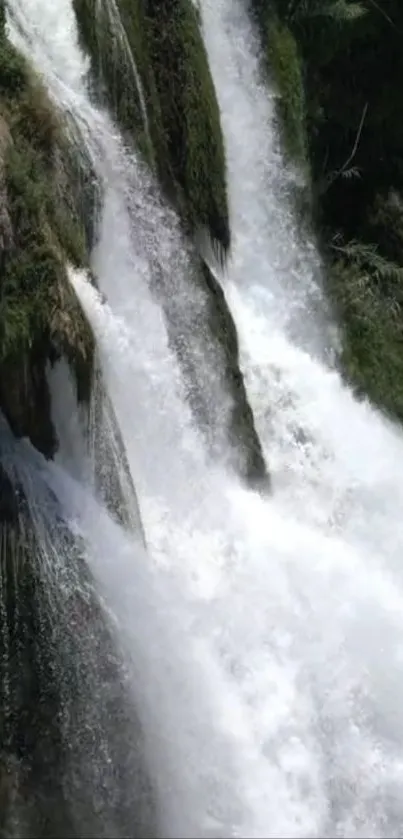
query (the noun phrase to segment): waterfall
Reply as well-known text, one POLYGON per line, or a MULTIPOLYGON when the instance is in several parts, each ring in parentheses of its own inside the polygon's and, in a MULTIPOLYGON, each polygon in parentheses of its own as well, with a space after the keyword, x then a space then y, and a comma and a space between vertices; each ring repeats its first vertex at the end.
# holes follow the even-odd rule
MULTIPOLYGON (((401 568, 403 484, 398 463, 403 449, 402 432, 364 401, 357 402, 332 363, 338 339, 321 293, 321 269, 314 242, 302 243, 293 214, 294 175, 284 165, 276 137, 273 98, 260 78, 258 48, 242 0, 201 0, 204 35, 220 104, 227 151, 234 250, 221 283, 237 324, 247 389, 274 480, 270 499, 243 486, 229 465, 224 434, 219 434, 218 457, 212 459, 190 407, 185 378, 170 338, 161 295, 154 294, 155 273, 171 278, 179 319, 195 304, 193 331, 203 333, 202 306, 185 281, 191 265, 174 213, 166 207, 135 153, 126 149, 110 116, 90 103, 86 80, 88 62, 79 48, 71 0, 10 0, 12 38, 30 55, 60 107, 70 113, 105 190, 94 264, 102 296, 82 271, 68 273, 95 332, 101 364, 140 503, 148 549, 105 510, 86 467, 79 418, 66 422, 71 398, 62 367, 50 374, 53 410, 61 445, 57 463, 46 464, 25 442, 2 444, 2 462, 14 486, 22 485, 40 549, 42 578, 52 603, 53 628, 63 625, 65 642, 60 644, 59 703, 69 694, 67 681, 72 671, 91 749, 86 761, 87 739, 79 749, 80 725, 67 727, 61 752, 67 763, 63 776, 77 796, 77 835, 131 835, 130 785, 140 750, 154 789, 160 836, 321 837, 401 836, 403 828, 403 714, 399 691, 403 689, 403 585, 401 568), (78 545, 80 568, 86 567, 95 611, 90 640, 68 629, 69 596, 81 591, 82 581, 68 571, 78 545), (110 726, 106 696, 114 684, 123 686, 110 726), (86 822, 92 786, 96 820, 86 822), (106 677, 103 670, 112 647, 116 662, 106 677), (81 695, 79 677, 92 662, 81 695), (125 706, 136 709, 133 722, 122 713, 125 706), (100 801, 103 788, 110 792, 103 811, 100 801)), ((227 408, 226 394, 209 355, 200 350, 192 344, 192 363, 218 428, 227 408)), ((153 831, 146 816, 138 829, 153 831)))
POLYGON ((245 3, 202 0, 201 7, 205 40, 221 111, 229 174, 229 196, 234 245, 232 249, 231 277, 237 286, 246 292, 254 292, 265 319, 293 341, 312 352, 329 357, 337 343, 334 325, 329 320, 329 313, 320 291, 321 264, 311 232, 298 230, 293 209, 293 192, 305 186, 293 168, 284 166, 276 126, 275 96, 262 77, 262 64, 257 35, 253 31, 245 3))
POLYGON ((230 0, 205 1, 202 5, 205 38, 221 109, 227 145, 233 238, 233 257, 228 274, 222 281, 238 327, 243 367, 259 433, 270 462, 276 501, 300 521, 309 522, 329 534, 338 530, 362 546, 362 540, 395 564, 401 543, 401 530, 398 521, 403 491, 395 469, 401 446, 402 432, 364 402, 358 403, 332 366, 322 362, 337 345, 337 336, 329 321, 320 284, 320 263, 312 240, 300 243, 292 211, 293 173, 282 164, 275 130, 274 99, 263 83, 260 70, 258 43, 243 3, 230 4, 230 0), (393 510, 395 524, 390 534, 390 516, 393 510), (368 531, 368 518, 377 524, 368 531))

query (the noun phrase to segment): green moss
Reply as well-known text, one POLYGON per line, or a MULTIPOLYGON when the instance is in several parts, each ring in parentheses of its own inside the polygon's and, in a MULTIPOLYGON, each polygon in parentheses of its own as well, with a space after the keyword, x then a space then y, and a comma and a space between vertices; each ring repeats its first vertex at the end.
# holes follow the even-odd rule
POLYGON ((340 258, 328 262, 328 287, 337 310, 342 330, 343 345, 341 362, 345 375, 359 393, 367 394, 376 404, 398 419, 403 420, 403 270, 379 256, 376 247, 352 243, 340 258))
POLYGON ((12 139, 6 159, 5 179, 9 213, 13 230, 14 247, 7 257, 2 278, 3 338, 0 357, 4 359, 11 351, 16 355, 31 345, 34 335, 43 334, 46 327, 50 329, 58 289, 68 285, 65 266, 66 257, 78 266, 86 263, 85 237, 78 220, 71 217, 67 193, 60 195, 58 164, 41 157, 32 145, 20 134, 11 120, 11 133, 12 139))
POLYGON ((302 67, 296 40, 289 27, 274 16, 267 15, 267 52, 268 62, 280 95, 278 105, 285 147, 290 156, 299 163, 305 162, 307 158, 305 114, 305 102, 302 72, 302 67))
POLYGON ((105 1, 95 5, 95 0, 74 0, 81 36, 92 57, 93 73, 98 81, 103 80, 109 100, 123 128, 131 131, 137 144, 144 151, 144 117, 138 87, 133 81, 133 68, 129 59, 135 59, 142 85, 152 151, 145 156, 155 164, 160 181, 168 196, 176 205, 187 228, 192 232, 205 227, 220 254, 225 254, 231 244, 227 201, 225 156, 218 104, 200 29, 199 15, 191 0, 155 0, 118 0, 119 16, 111 21, 105 1), (127 40, 122 37, 122 27, 127 40))
MULTIPOLYGON (((169 157, 174 181, 178 183, 186 203, 186 211, 192 228, 205 227, 210 233, 212 240, 220 244, 225 251, 229 248, 230 240, 226 188, 226 167, 218 104, 198 21, 198 16, 191 0, 161 0, 146 3, 147 25, 151 61, 158 91, 162 117, 162 129, 167 138, 169 157)), ((167 161, 160 161, 162 169, 167 161)))
POLYGON ((266 68, 278 94, 277 106, 282 140, 286 154, 294 161, 304 168, 308 163, 305 96, 303 66, 298 41, 290 24, 288 16, 289 7, 294 4, 277 0, 251 0, 252 11, 261 34, 263 52, 266 68))
MULTIPOLYGON (((149 135, 146 115, 135 59, 138 43, 130 46, 119 16, 114 16, 111 4, 94 0, 74 0, 74 6, 79 24, 79 30, 84 48, 88 50, 91 60, 92 76, 97 85, 97 89, 104 104, 108 104, 123 129, 135 136, 137 145, 147 161, 151 164, 153 159, 153 150, 149 135)), ((132 0, 131 16, 136 21, 137 0, 132 0)), ((138 25, 131 28, 134 33, 138 32, 138 25)))
POLYGON ((66 273, 66 261, 81 267, 88 262, 88 240, 77 198, 77 169, 79 165, 61 119, 51 104, 41 85, 24 60, 3 36, 0 40, 0 104, 2 115, 0 127, 0 235, 1 276, 0 281, 0 404, 14 430, 20 434, 26 434, 47 454, 53 453, 55 442, 51 424, 45 372, 46 364, 62 354, 66 355, 75 373, 79 398, 88 398, 94 345, 91 331, 71 288, 66 273))

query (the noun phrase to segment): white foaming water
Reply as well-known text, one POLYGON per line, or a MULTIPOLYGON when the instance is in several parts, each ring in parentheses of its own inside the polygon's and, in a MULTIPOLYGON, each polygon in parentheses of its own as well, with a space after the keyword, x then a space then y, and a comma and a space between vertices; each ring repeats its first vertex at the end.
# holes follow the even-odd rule
POLYGON ((243 0, 202 0, 201 7, 207 51, 219 101, 225 138, 229 176, 229 195, 234 248, 230 273, 239 288, 253 292, 262 313, 280 329, 314 350, 323 352, 323 339, 330 339, 335 344, 335 331, 327 322, 325 305, 319 290, 320 262, 313 240, 303 241, 299 235, 291 207, 290 194, 296 185, 295 173, 283 165, 275 123, 275 95, 261 80, 258 43, 251 26, 243 0))
MULTIPOLYGON (((244 369, 260 432, 274 472, 274 499, 266 502, 209 467, 183 399, 179 374, 169 351, 161 314, 147 293, 148 250, 157 246, 152 237, 140 248, 141 231, 130 229, 119 144, 107 119, 89 106, 84 84, 86 64, 78 49, 69 2, 59 3, 57 17, 49 0, 12 0, 12 9, 24 14, 25 42, 60 102, 85 124, 92 154, 110 154, 97 168, 110 178, 97 264, 102 288, 109 296, 105 306, 81 274, 71 278, 94 327, 140 498, 151 557, 146 560, 76 485, 52 472, 55 489, 86 538, 93 569, 119 622, 120 636, 133 665, 155 773, 160 794, 164 835, 313 836, 400 836, 403 830, 403 723, 403 588, 398 559, 403 540, 401 518, 402 482, 397 466, 402 449, 401 434, 365 405, 357 403, 333 373, 303 349, 295 337, 298 317, 307 305, 306 321, 315 329, 310 303, 316 292, 310 278, 316 255, 300 250, 287 202, 288 179, 273 141, 271 106, 257 76, 256 49, 246 15, 234 0, 204 0, 202 6, 208 51, 219 95, 228 150, 234 253, 226 289, 240 332, 244 369)), ((167 244, 166 218, 156 204, 156 227, 167 244)))
POLYGON ((232 259, 223 285, 240 334, 242 364, 258 429, 271 468, 276 498, 292 516, 330 531, 341 529, 344 535, 396 562, 403 543, 403 527, 399 519, 403 501, 403 484, 396 469, 402 446, 402 432, 364 403, 359 404, 342 382, 338 373, 326 367, 306 349, 306 329, 315 334, 317 322, 308 302, 320 293, 315 280, 319 263, 311 242, 302 250, 297 238, 289 196, 291 177, 282 163, 273 126, 274 101, 262 83, 259 72, 259 54, 256 37, 242 3, 229 0, 204 0, 202 7, 206 44, 221 109, 227 147, 229 191, 233 238, 232 259), (294 321, 290 340, 290 317, 294 321))

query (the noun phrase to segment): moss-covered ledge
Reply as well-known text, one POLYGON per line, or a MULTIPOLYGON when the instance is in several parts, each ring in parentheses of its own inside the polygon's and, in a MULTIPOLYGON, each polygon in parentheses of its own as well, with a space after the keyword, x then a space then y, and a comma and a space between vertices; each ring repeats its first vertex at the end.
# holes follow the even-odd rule
POLYGON ((218 103, 201 32, 198 11, 190 0, 116 0, 116 12, 111 13, 112 5, 103 0, 73 0, 84 46, 92 57, 92 75, 96 82, 99 95, 104 96, 106 88, 108 101, 124 130, 130 133, 150 163, 155 165, 159 179, 167 195, 179 210, 186 229, 192 233, 201 228, 207 229, 219 257, 224 258, 230 246, 230 231, 226 184, 226 163, 218 103), (146 109, 148 125, 145 125, 143 103, 146 109), (137 71, 142 82, 139 89, 137 71))
POLYGON ((308 163, 305 97, 303 64, 297 40, 288 23, 286 16, 279 14, 280 9, 284 13, 284 3, 276 3, 271 0, 252 0, 252 9, 261 34, 263 47, 264 67, 275 87, 277 98, 277 110, 284 151, 292 161, 305 169, 308 163))
POLYGON ((79 163, 61 118, 29 65, 8 41, 3 28, 0 32, 0 265, 0 406, 16 434, 26 436, 47 456, 51 456, 57 446, 51 422, 45 371, 47 363, 65 354, 74 372, 79 400, 88 398, 93 364, 94 343, 91 330, 67 278, 66 265, 68 261, 77 266, 88 265, 88 232, 84 220, 84 209, 78 200, 77 182, 79 163))
MULTIPOLYGON (((162 118, 162 130, 166 137, 174 181, 180 185, 186 204, 186 208, 190 223, 194 229, 200 226, 208 230, 213 241, 228 251, 230 240, 226 187, 226 166, 218 103, 199 24, 197 12, 191 0, 146 0, 145 4, 149 53, 159 98, 162 118)), ((160 161, 161 175, 166 161, 160 161)), ((120 0, 127 4, 129 0, 120 0)))
POLYGON ((91 78, 96 97, 106 107, 110 108, 119 122, 121 128, 128 138, 135 138, 136 144, 148 164, 154 165, 154 149, 149 131, 148 116, 138 66, 139 62, 144 65, 141 17, 141 6, 138 0, 133 0, 130 9, 130 17, 132 42, 128 39, 118 8, 103 0, 72 0, 79 25, 79 32, 83 47, 89 54, 91 65, 91 78), (136 42, 132 44, 135 36, 136 42))

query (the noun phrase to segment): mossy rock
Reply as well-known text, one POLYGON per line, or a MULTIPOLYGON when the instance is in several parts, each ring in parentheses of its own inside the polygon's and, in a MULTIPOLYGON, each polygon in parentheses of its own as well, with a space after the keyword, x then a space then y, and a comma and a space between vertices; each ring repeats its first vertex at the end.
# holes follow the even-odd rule
MULTIPOLYGON (((212 241, 222 248, 225 255, 230 245, 230 235, 226 187, 226 164, 219 109, 196 10, 192 0, 145 0, 149 51, 159 96, 162 118, 162 129, 167 138, 168 150, 174 179, 181 187, 186 203, 186 210, 193 229, 205 228, 209 231, 212 241)), ((167 162, 160 161, 161 170, 167 162)))
POLYGON ((137 68, 137 53, 141 44, 138 36, 140 31, 139 4, 138 0, 132 0, 130 11, 131 33, 132 37, 130 43, 119 15, 115 15, 112 3, 95 0, 72 0, 79 24, 79 31, 83 46, 90 55, 92 80, 95 84, 98 96, 104 105, 109 107, 125 133, 135 137, 137 146, 149 164, 153 162, 153 148, 148 127, 148 118, 139 74, 137 68), (133 37, 137 39, 133 47, 133 37))
POLYGON ((342 338, 342 350, 341 363, 343 373, 359 394, 366 395, 379 407, 393 417, 403 421, 403 269, 396 268, 396 274, 384 282, 369 261, 341 257, 335 260, 330 258, 327 265, 327 286, 339 318, 342 338))
POLYGON ((268 65, 278 91, 278 109, 280 120, 281 132, 284 143, 285 150, 295 162, 307 165, 307 144, 305 118, 305 100, 302 65, 296 40, 289 27, 273 14, 268 13, 266 20, 266 50, 268 65))
POLYGON ((230 246, 230 231, 226 184, 226 162, 218 103, 200 28, 199 15, 191 0, 117 0, 119 15, 112 18, 105 0, 97 5, 94 0, 73 0, 83 41, 92 58, 93 75, 98 82, 98 90, 102 98, 106 89, 109 102, 125 132, 131 131, 134 140, 157 171, 159 179, 167 195, 179 210, 186 228, 192 233, 202 227, 207 230, 219 256, 223 259, 230 246), (146 127, 138 84, 134 80, 133 61, 141 79, 148 122, 146 127))
POLYGON ((74 371, 79 399, 88 399, 90 390, 93 364, 94 343, 92 332, 69 283, 66 271, 67 262, 80 267, 88 264, 91 230, 85 226, 84 217, 89 208, 80 201, 81 165, 62 119, 51 103, 40 82, 26 62, 3 35, 0 39, 0 103, 2 110, 0 129, 0 259, 1 263, 0 340, 0 405, 15 433, 28 436, 48 457, 54 453, 56 443, 51 423, 45 371, 47 363, 62 355, 66 356, 74 371))

